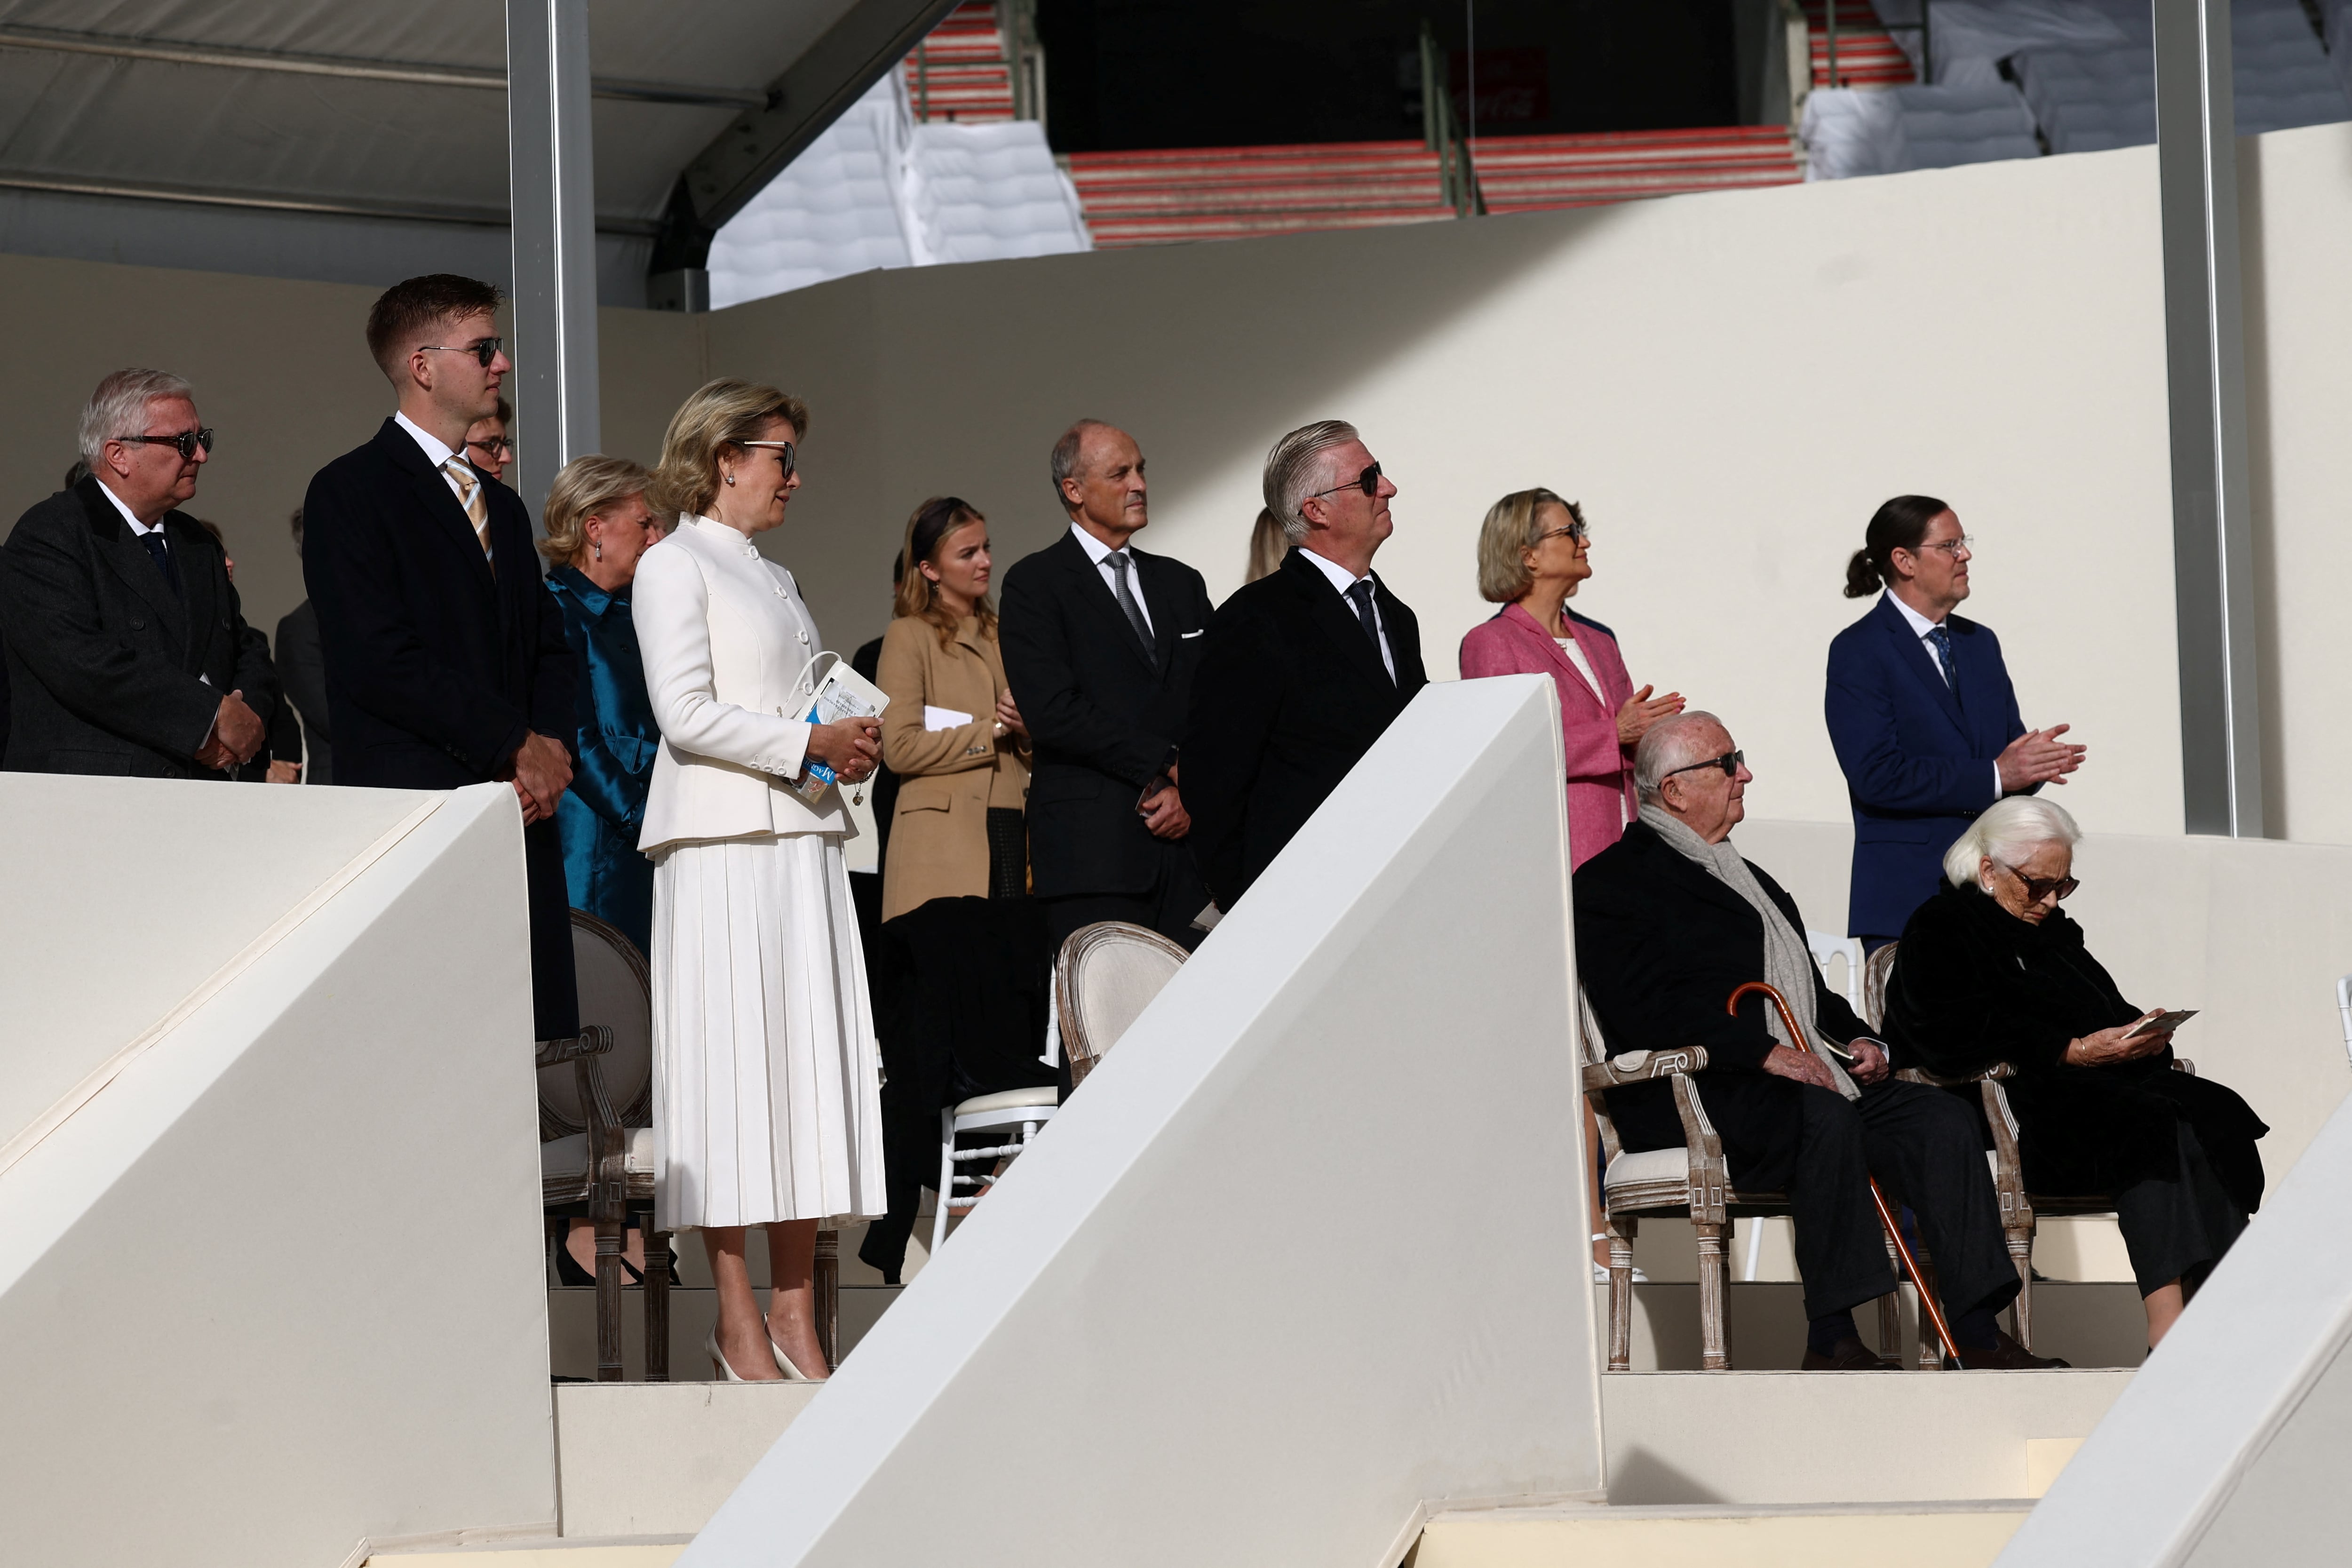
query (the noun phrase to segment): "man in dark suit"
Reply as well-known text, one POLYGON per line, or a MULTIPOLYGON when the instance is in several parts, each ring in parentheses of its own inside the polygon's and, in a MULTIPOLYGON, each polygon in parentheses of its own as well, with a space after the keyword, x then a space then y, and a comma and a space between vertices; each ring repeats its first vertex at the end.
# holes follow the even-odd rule
POLYGON ((126 369, 104 378, 84 410, 79 437, 89 474, 23 514, 0 553, 0 626, 5 626, 12 708, 5 765, 14 771, 177 778, 225 778, 261 750, 279 699, 265 637, 244 622, 222 548, 199 522, 176 509, 193 497, 213 438, 199 420, 188 383, 164 373, 126 369))
POLYGON ((1276 572, 1236 591, 1213 618, 1193 684, 1185 766, 1193 825, 1193 855, 1221 910, 1232 907, 1426 682, 1414 614, 1371 573, 1372 557, 1392 530, 1389 501, 1398 492, 1349 424, 1328 420, 1291 432, 1276 444, 1265 463, 1263 493, 1292 546, 1276 572))
POLYGON ((1978 813, 2000 798, 2063 779, 2080 766, 2086 748, 2062 741, 2069 726, 2027 731, 1996 638, 1989 628, 1951 613, 1969 595, 1969 542, 1952 510, 1934 498, 1905 495, 1885 502, 1869 526, 1868 542, 1849 565, 1846 595, 1860 597, 1884 584, 1885 591, 1871 612, 1832 641, 1824 715, 1849 790, 1855 829, 1848 930, 1873 949, 1899 938, 1911 913, 1937 891, 1943 855, 1978 813))
MULTIPOLYGON (((302 743, 302 784, 333 784, 331 731, 327 708, 324 665, 316 613, 308 598, 279 620, 272 650, 286 700, 299 720, 302 743)), ((299 558, 303 543, 303 511, 299 506, 290 516, 290 528, 299 558)))
POLYGON ((1082 420, 1064 434, 1051 454, 1052 482, 1071 525, 1060 541, 1014 564, 1005 574, 998 634, 1010 687, 1035 748, 1027 808, 1034 892, 1045 902, 1055 944, 1084 925, 1111 919, 1145 925, 1192 949, 1205 933, 1195 922, 1210 901, 1185 845, 1192 822, 1180 786, 1179 743, 1211 606, 1202 575, 1182 563, 1134 549, 1131 541, 1149 522, 1144 459, 1131 436, 1099 421, 1082 420))
MULTIPOLYGON (((1895 1286, 1867 1180, 1874 1173, 1915 1211, 1967 1366, 2046 1366, 1999 1333, 1993 1315, 2019 1292, 1977 1123, 1967 1104, 1939 1089, 1893 1079, 1885 1050, 1811 963, 1802 914, 1782 888, 1728 843, 1752 775, 1725 727, 1713 715, 1692 710, 1659 722, 1643 739, 1634 763, 1642 812, 1619 842, 1590 859, 1573 877, 1578 972, 1611 1054, 1702 1047, 1708 1059, 1695 1079, 1737 1188, 1787 1193, 1795 1216, 1797 1258, 1810 1321, 1806 1370, 1894 1370, 1859 1341, 1850 1310, 1895 1286), (1732 1016, 1724 1005, 1741 984, 1762 980, 1780 989, 1809 1039, 1790 1041, 1760 995, 1732 1016)), ((1668 1080, 1655 1079, 1610 1092, 1611 1117, 1627 1151, 1683 1148, 1685 1138, 1668 1080)))
POLYGON ((557 606, 539 574, 530 518, 520 499, 468 462, 461 450, 468 426, 496 410, 500 380, 510 368, 496 330, 496 289, 468 279, 435 274, 397 284, 376 300, 366 327, 370 351, 397 392, 399 408, 367 444, 334 460, 313 478, 305 500, 304 574, 320 632, 338 784, 440 790, 499 780, 512 784, 524 816, 536 1035, 542 1040, 577 1034, 577 1006, 565 881, 553 814, 572 771, 562 736, 573 723, 574 669, 557 606))

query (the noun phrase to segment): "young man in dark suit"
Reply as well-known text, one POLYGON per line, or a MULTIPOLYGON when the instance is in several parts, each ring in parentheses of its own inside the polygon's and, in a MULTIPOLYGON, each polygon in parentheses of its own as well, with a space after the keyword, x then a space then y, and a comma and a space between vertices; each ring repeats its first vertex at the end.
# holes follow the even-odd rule
POLYGON ((1855 829, 1848 930, 1873 949, 1899 938, 1909 917, 1940 885, 1942 855, 1979 812, 2008 794, 2032 792, 2076 771, 2086 749, 2062 740, 2069 726, 2027 731, 1995 635, 1989 628, 1952 613, 1969 595, 1969 542, 1952 510, 1934 498, 1904 495, 1882 505, 1848 569, 1847 597, 1885 588, 1874 610, 1832 639, 1828 662, 1824 715, 1848 786, 1855 829))
POLYGON ((577 1007, 566 889, 553 812, 572 774, 564 735, 573 723, 574 669, 557 606, 539 574, 530 521, 521 499, 474 466, 462 450, 468 426, 496 411, 501 377, 511 368, 496 331, 497 289, 470 279, 435 274, 397 284, 376 301, 366 326, 369 349, 398 395, 398 410, 367 444, 334 460, 313 478, 304 503, 303 570, 320 632, 338 784, 440 790, 499 780, 512 784, 524 816, 536 1037, 544 1040, 577 1034, 577 1007))
POLYGON ((1292 432, 1276 445, 1265 462, 1263 493, 1293 546, 1275 573, 1238 590, 1215 613, 1193 685, 1186 760, 1195 858, 1222 911, 1232 907, 1426 682, 1414 615, 1371 573, 1372 557, 1392 530, 1389 501, 1398 492, 1349 424, 1327 420, 1292 432))
POLYGON ((1086 419, 1067 430, 1054 448, 1050 468, 1055 492, 1071 522, 1056 543, 1015 563, 1005 574, 998 632, 1009 685, 1035 748, 1027 811, 1034 892, 1045 905, 1056 944, 1083 925, 1113 919, 1145 925, 1192 949, 1205 932, 1194 923, 1210 901, 1185 847, 1191 821, 1180 786, 1179 744, 1211 605, 1201 574, 1181 563, 1133 549, 1131 540, 1149 523, 1144 460, 1133 437, 1111 426, 1086 419))
POLYGON ((6 735, 5 766, 12 771, 226 780, 262 747, 280 698, 264 637, 244 622, 223 549, 203 525, 176 508, 193 498, 212 443, 184 381, 162 372, 126 369, 105 377, 84 409, 79 441, 89 473, 23 514, 0 553, 0 627, 5 627, 13 715, 6 735))

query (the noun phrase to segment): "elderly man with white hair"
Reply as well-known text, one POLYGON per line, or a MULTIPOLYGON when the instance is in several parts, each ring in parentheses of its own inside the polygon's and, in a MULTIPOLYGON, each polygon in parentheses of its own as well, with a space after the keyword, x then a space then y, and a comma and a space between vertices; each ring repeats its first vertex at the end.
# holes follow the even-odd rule
POLYGON ((215 436, 200 420, 189 383, 165 372, 129 368, 104 377, 81 413, 79 447, 89 474, 26 511, 0 551, 0 620, 14 703, 4 764, 9 771, 223 780, 261 749, 280 697, 265 636, 244 622, 224 549, 202 523, 177 509, 192 500, 215 436))
POLYGON ((2144 1303, 2151 1347, 2160 1340, 2261 1203, 2265 1180, 2256 1142, 2268 1130, 2241 1096, 2211 1079, 2173 1070, 2172 1033, 2161 1010, 2141 1010, 2124 999, 2111 974, 2088 952, 2083 930, 2060 906, 2077 888, 2073 858, 2080 829, 2063 807, 2036 797, 2011 796, 1984 810, 1944 858, 1944 886, 1908 919, 1888 982, 1885 1029, 1903 1064, 1949 1078, 1971 1077, 2002 1062, 2015 1069, 2007 1085, 2028 1192, 2054 1194, 2111 1194, 2144 1303))
MULTIPOLYGON (((2007 1255, 1979 1130, 1958 1101, 1933 1088, 1892 1080, 1885 1050, 1813 966, 1794 900, 1729 843, 1753 775, 1721 721, 1693 710, 1656 723, 1634 754, 1640 816, 1618 842, 1586 863, 1573 877, 1579 973, 1612 1054, 1699 1046, 1709 1055, 1698 1086, 1737 1186, 1787 1193, 1794 1213, 1796 1254, 1810 1318, 1805 1370, 1892 1370, 1860 1342, 1850 1310, 1895 1288, 1868 1178, 1914 1210, 1966 1366, 2023 1369, 2065 1363, 2031 1356, 1997 1328, 1994 1314, 2018 1294, 2021 1282, 2007 1255), (1793 1040, 1760 996, 1731 1015, 1725 1005, 1737 987, 1760 979, 1783 994, 1805 1037, 1793 1040)), ((1685 1135, 1666 1082, 1662 1079, 1612 1092, 1612 1115, 1628 1151, 1683 1147, 1685 1135)))

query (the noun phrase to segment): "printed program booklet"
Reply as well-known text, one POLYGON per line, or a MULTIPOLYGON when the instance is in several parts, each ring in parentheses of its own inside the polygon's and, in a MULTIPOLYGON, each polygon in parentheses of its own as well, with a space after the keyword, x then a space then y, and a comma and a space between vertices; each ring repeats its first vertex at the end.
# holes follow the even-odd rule
MULTIPOLYGON (((805 721, 813 724, 825 724, 853 718, 878 719, 890 699, 877 687, 858 674, 847 662, 835 656, 835 662, 816 688, 805 721)), ((836 782, 836 770, 811 755, 793 787, 812 805, 836 782)))

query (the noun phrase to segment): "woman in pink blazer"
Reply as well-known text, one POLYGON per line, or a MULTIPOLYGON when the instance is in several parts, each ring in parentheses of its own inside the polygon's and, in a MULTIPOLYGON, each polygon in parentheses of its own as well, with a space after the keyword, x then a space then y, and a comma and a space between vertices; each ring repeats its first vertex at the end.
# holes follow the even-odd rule
POLYGON ((1633 781, 1633 749, 1651 725, 1685 707, 1679 692, 1654 699, 1650 686, 1634 690, 1613 636, 1607 628, 1568 609, 1566 602, 1592 574, 1581 510, 1547 489, 1535 489, 1508 495, 1489 509, 1477 546, 1481 595, 1505 607, 1463 638, 1459 663, 1464 679, 1525 673, 1549 674, 1558 689, 1562 717, 1572 868, 1615 842, 1638 809, 1633 781))
MULTIPOLYGON (((1491 508, 1483 524, 1477 551, 1481 595, 1505 608, 1465 636, 1458 660, 1464 679, 1525 673, 1549 674, 1558 688, 1563 727, 1571 870, 1615 842, 1639 808, 1633 783, 1633 755, 1640 738, 1657 721, 1683 710, 1680 693, 1653 699, 1649 685, 1634 690, 1612 632, 1566 608, 1566 601, 1591 574, 1581 509, 1548 489, 1536 489, 1507 495, 1491 508)), ((1594 1279, 1608 1279, 1606 1229, 1597 1178, 1590 1186, 1594 1279)), ((1587 1147, 1599 1149, 1598 1127, 1586 1109, 1587 1147)))

